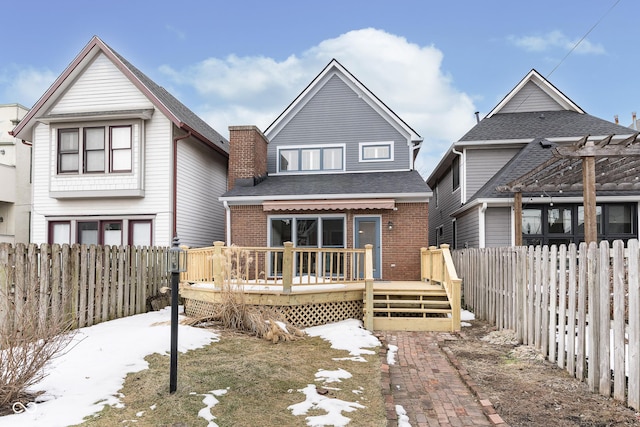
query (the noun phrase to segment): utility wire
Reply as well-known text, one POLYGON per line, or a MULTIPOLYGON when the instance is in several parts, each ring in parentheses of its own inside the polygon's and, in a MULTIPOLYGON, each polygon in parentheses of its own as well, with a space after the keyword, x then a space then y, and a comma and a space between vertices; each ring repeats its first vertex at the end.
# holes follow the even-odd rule
POLYGON ((601 22, 618 4, 622 0, 617 0, 600 18, 583 36, 569 51, 552 70, 548 73, 547 78, 551 76, 553 73, 567 58, 585 39, 601 22))

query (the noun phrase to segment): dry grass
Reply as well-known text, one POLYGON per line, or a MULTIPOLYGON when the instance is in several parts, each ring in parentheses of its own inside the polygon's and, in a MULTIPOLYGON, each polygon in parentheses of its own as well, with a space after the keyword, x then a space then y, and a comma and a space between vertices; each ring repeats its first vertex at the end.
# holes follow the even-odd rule
MULTIPOLYGON (((238 333, 224 332, 220 342, 180 355, 178 363, 178 388, 175 394, 169 395, 169 357, 165 355, 153 355, 148 357, 150 369, 128 375, 121 391, 124 408, 107 407, 95 417, 82 425, 87 427, 136 426, 206 426, 206 421, 198 416, 198 411, 204 408, 203 394, 216 390, 227 389, 227 393, 217 398, 219 402, 210 412, 217 418, 213 421, 221 427, 290 426, 306 426, 305 416, 293 416, 287 406, 305 401, 305 395, 298 391, 310 384, 323 385, 313 377, 319 369, 334 370, 343 368, 354 376, 334 386, 341 390, 329 390, 328 396, 361 404, 366 407, 344 415, 351 419, 350 426, 387 426, 380 386, 380 361, 378 355, 365 356, 368 362, 336 361, 331 359, 348 356, 346 352, 331 349, 329 343, 319 338, 312 337, 276 345, 264 340, 238 333)), ((321 415, 324 413, 310 411, 308 415, 321 415)))

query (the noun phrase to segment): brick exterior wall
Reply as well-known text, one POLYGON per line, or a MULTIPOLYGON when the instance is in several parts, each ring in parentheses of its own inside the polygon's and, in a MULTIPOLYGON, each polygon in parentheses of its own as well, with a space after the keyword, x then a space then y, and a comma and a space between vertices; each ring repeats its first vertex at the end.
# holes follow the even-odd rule
POLYGON ((354 217, 358 216, 375 215, 381 217, 382 239, 382 280, 420 280, 420 247, 428 247, 428 203, 397 203, 397 210, 359 210, 336 211, 280 211, 264 212, 261 205, 241 206, 231 206, 231 243, 238 246, 256 246, 261 247, 268 246, 267 235, 268 215, 273 214, 283 215, 344 214, 345 218, 347 231, 346 240, 347 247, 353 247, 354 223, 354 217), (389 221, 393 221, 393 229, 389 231, 388 226, 389 221))
POLYGON ((228 190, 231 190, 236 184, 236 179, 245 179, 260 178, 266 176, 267 172, 267 146, 268 142, 266 138, 256 126, 230 126, 230 147, 228 173, 228 190))

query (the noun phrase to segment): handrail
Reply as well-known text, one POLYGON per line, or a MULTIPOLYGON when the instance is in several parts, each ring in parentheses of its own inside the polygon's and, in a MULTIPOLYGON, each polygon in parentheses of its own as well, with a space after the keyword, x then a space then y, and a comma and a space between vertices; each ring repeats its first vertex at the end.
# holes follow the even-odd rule
POLYGON ((248 247, 224 246, 224 242, 215 242, 213 247, 209 247, 188 249, 187 270, 181 277, 182 282, 213 282, 216 288, 220 288, 224 283, 274 285, 282 285, 284 293, 290 293, 292 284, 298 285, 361 283, 365 280, 365 257, 366 249, 350 248, 316 248, 294 247, 292 242, 285 242, 283 247, 248 247))
POLYGON ((441 284, 445 290, 450 302, 452 311, 452 331, 459 331, 461 327, 460 312, 461 314, 461 286, 462 280, 458 277, 451 255, 448 244, 442 244, 439 249, 434 246, 428 248, 421 248, 421 280, 441 284))

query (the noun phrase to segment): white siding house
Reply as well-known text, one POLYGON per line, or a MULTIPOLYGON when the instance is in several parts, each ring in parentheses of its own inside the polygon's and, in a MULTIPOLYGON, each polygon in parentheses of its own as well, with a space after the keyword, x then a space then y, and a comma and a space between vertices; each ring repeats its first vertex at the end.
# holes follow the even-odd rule
POLYGON ((37 103, 13 132, 18 138, 32 143, 34 168, 33 179, 33 205, 31 236, 32 242, 152 245, 169 245, 174 234, 189 246, 207 246, 224 237, 224 210, 217 198, 225 191, 228 156, 228 142, 166 91, 154 83, 95 36, 37 103))
POLYGON ((9 134, 11 130, 28 112, 27 108, 19 104, 5 104, 0 106, 0 242, 15 243, 27 243, 29 239, 29 221, 31 194, 30 172, 31 168, 31 152, 30 147, 24 144, 9 134))

